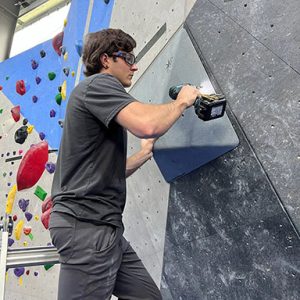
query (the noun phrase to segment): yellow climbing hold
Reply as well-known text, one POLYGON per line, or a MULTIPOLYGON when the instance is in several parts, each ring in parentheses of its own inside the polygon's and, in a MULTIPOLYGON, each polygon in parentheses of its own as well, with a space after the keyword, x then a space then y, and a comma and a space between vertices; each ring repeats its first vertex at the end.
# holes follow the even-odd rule
POLYGON ((66 20, 68 19, 64 19, 64 27, 66 27, 68 21, 66 20))
POLYGON ((62 85, 61 88, 61 95, 63 100, 67 99, 66 98, 67 84, 66 80, 65 80, 62 85))
POLYGON ((68 58, 68 52, 66 52, 63 57, 64 57, 65 62, 68 58))
POLYGON ((73 78, 75 75, 75 71, 72 71, 71 74, 73 78))
POLYGON ((22 286, 23 285, 23 281, 22 277, 23 276, 19 277, 19 285, 22 286))
POLYGON ((23 228, 24 222, 23 220, 20 220, 17 224, 15 228, 15 236, 16 240, 20 240, 22 232, 23 232, 23 228))
POLYGON ((27 241, 24 241, 23 244, 25 247, 29 245, 28 244, 27 241))
POLYGON ((32 132, 34 128, 34 126, 33 125, 29 125, 27 129, 27 131, 29 134, 32 133, 32 132))
POLYGON ((39 220, 39 216, 37 215, 35 215, 34 218, 37 222, 39 220))
POLYGON ((16 195, 17 190, 17 186, 18 185, 14 184, 8 194, 6 205, 6 214, 11 214, 14 202, 16 195))

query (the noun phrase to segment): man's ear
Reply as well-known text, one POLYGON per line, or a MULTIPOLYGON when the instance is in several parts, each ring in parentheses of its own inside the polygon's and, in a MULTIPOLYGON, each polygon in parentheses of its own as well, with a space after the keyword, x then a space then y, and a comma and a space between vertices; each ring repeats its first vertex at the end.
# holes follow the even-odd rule
POLYGON ((104 53, 100 55, 100 61, 103 67, 106 69, 108 68, 110 63, 109 58, 109 56, 105 53, 104 53))

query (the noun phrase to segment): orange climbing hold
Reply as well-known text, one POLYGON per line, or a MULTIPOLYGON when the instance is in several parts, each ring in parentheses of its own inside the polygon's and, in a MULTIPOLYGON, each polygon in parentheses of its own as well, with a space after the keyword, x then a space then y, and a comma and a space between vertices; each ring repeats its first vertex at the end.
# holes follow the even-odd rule
POLYGON ((30 147, 30 148, 26 153, 23 158, 20 164, 17 175, 17 183, 18 191, 29 188, 36 184, 42 175, 45 169, 45 165, 48 160, 48 144, 45 140, 41 142, 30 147))
POLYGON ((52 45, 56 53, 60 56, 61 56, 61 52, 64 34, 64 32, 61 32, 57 34, 52 40, 52 45))

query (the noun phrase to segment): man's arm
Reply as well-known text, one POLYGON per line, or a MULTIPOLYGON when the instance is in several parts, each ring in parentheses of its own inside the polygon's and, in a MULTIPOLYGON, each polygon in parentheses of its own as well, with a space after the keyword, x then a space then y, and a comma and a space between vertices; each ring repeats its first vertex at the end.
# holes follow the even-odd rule
POLYGON ((139 102, 132 102, 122 109, 116 116, 115 120, 122 126, 130 131, 131 133, 140 138, 149 138, 158 137, 164 134, 177 120, 181 116, 185 109, 193 105, 197 96, 201 95, 200 91, 194 87, 190 86, 184 86, 181 90, 176 100, 166 104, 146 104, 139 102))
POLYGON ((141 142, 141 150, 138 152, 127 158, 126 165, 126 178, 133 174, 138 168, 142 166, 145 162, 151 158, 153 154, 152 152, 154 144, 156 140, 157 139, 151 138, 153 139, 142 139, 141 142))

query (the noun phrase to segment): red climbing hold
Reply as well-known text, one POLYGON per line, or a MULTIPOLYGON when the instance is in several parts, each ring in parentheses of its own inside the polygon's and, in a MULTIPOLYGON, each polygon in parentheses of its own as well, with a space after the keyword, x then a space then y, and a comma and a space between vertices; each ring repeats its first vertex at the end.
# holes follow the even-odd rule
POLYGON ((16 123, 17 122, 20 120, 20 106, 16 106, 12 108, 11 111, 12 116, 16 123))
POLYGON ((18 192, 24 189, 29 188, 36 184, 42 175, 45 169, 45 165, 48 160, 48 144, 45 140, 41 142, 30 147, 30 148, 26 153, 23 158, 20 164, 17 175, 17 182, 18 192))
POLYGON ((45 228, 46 229, 50 228, 49 227, 49 223, 50 215, 52 209, 53 203, 51 196, 50 196, 43 202, 42 209, 41 221, 45 228))
POLYGON ((52 40, 52 45, 56 53, 60 56, 61 56, 61 52, 64 34, 64 32, 61 32, 57 34, 52 40))
POLYGON ((0 84, 0 92, 3 88, 0 84))
POLYGON ((26 93, 26 89, 24 80, 18 80, 16 83, 16 92, 21 95, 24 95, 26 93))

